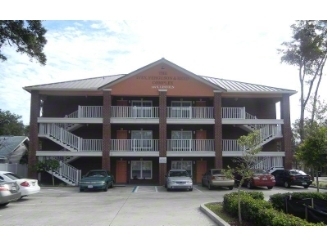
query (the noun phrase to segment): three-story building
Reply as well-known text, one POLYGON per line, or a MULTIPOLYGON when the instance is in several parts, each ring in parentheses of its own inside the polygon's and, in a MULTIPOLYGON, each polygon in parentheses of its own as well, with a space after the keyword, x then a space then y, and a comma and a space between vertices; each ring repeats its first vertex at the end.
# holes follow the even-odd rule
POLYGON ((163 185, 165 173, 171 168, 183 168, 188 170, 196 183, 200 183, 202 175, 209 168, 223 168, 227 165, 233 165, 233 159, 243 155, 242 146, 237 145, 237 139, 255 129, 259 130, 262 149, 258 156, 257 167, 267 169, 273 166, 284 166, 290 169, 292 162, 290 112, 289 97, 297 91, 197 75, 178 66, 163 58, 126 75, 115 75, 24 87, 31 95, 29 165, 35 164, 39 158, 53 158, 60 161, 61 167, 56 176, 69 184, 76 185, 81 175, 91 169, 103 168, 109 170, 115 175, 116 183, 129 184, 150 184, 163 185), (276 105, 280 101, 280 118, 276 114, 276 105))

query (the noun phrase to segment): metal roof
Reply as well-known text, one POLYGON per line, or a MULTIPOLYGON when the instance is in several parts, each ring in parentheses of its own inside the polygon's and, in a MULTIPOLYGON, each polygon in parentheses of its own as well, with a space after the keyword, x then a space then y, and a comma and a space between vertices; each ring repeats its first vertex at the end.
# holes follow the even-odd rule
POLYGON ((0 136, 0 156, 4 156, 8 158, 8 157, 12 152, 16 150, 17 147, 27 140, 29 140, 29 138, 25 136, 0 136))
POLYGON ((285 89, 273 87, 268 86, 264 85, 253 84, 244 82, 216 78, 205 76, 200 76, 203 78, 211 82, 212 83, 217 85, 227 90, 227 92, 267 92, 288 93, 292 93, 293 95, 297 91, 285 89))
POLYGON ((125 74, 106 76, 68 81, 46 84, 30 86, 24 87, 24 89, 30 92, 33 90, 70 90, 74 91, 81 90, 102 90, 103 87, 107 87, 112 83, 118 83, 122 80, 142 71, 146 70, 160 63, 166 64, 170 66, 183 73, 188 74, 201 82, 212 85, 219 90, 225 90, 224 94, 228 92, 237 93, 282 93, 293 94, 297 93, 297 91, 278 88, 262 85, 253 84, 231 80, 215 78, 207 76, 201 76, 194 74, 183 68, 163 58, 128 74, 125 74))

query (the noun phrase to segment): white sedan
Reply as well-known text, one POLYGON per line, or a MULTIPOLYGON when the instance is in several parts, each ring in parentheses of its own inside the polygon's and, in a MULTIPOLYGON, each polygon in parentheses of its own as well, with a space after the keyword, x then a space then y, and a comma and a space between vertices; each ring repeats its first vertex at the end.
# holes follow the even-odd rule
POLYGON ((11 172, 5 171, 0 171, 0 180, 7 181, 7 182, 14 181, 19 185, 21 194, 21 197, 28 196, 39 192, 41 188, 40 187, 38 184, 38 180, 34 179, 23 178, 11 172))

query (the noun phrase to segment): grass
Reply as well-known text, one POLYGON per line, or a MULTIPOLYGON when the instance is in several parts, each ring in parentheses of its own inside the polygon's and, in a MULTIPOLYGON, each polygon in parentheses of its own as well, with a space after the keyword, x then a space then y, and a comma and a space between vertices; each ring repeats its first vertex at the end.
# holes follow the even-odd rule
POLYGON ((252 224, 248 222, 243 221, 243 222, 241 225, 239 222, 238 217, 231 216, 231 215, 224 211, 223 207, 222 202, 219 202, 215 203, 205 204, 205 206, 217 215, 222 219, 228 223, 232 226, 252 226, 252 224))

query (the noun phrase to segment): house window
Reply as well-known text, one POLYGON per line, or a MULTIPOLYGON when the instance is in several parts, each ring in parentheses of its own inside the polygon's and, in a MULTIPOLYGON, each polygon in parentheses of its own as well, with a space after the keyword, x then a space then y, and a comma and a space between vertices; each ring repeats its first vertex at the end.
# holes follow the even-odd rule
POLYGON ((145 101, 141 100, 143 101, 132 101, 132 109, 133 117, 140 118, 151 118, 153 117, 152 110, 152 101, 145 101))
POLYGON ((185 169, 191 176, 192 174, 192 161, 172 161, 171 164, 171 169, 185 169))
POLYGON ((171 146, 173 151, 191 151, 192 143, 192 131, 172 131, 171 136, 171 146))
POLYGON ((131 161, 131 179, 152 179, 152 161, 131 161))
POLYGON ((152 131, 146 131, 142 130, 138 131, 133 130, 131 132, 132 150, 135 151, 148 151, 152 150, 153 144, 152 138, 153 139, 152 135, 152 131))
POLYGON ((190 118, 192 114, 191 115, 191 110, 192 102, 190 101, 172 101, 171 104, 171 117, 174 118, 190 118))

